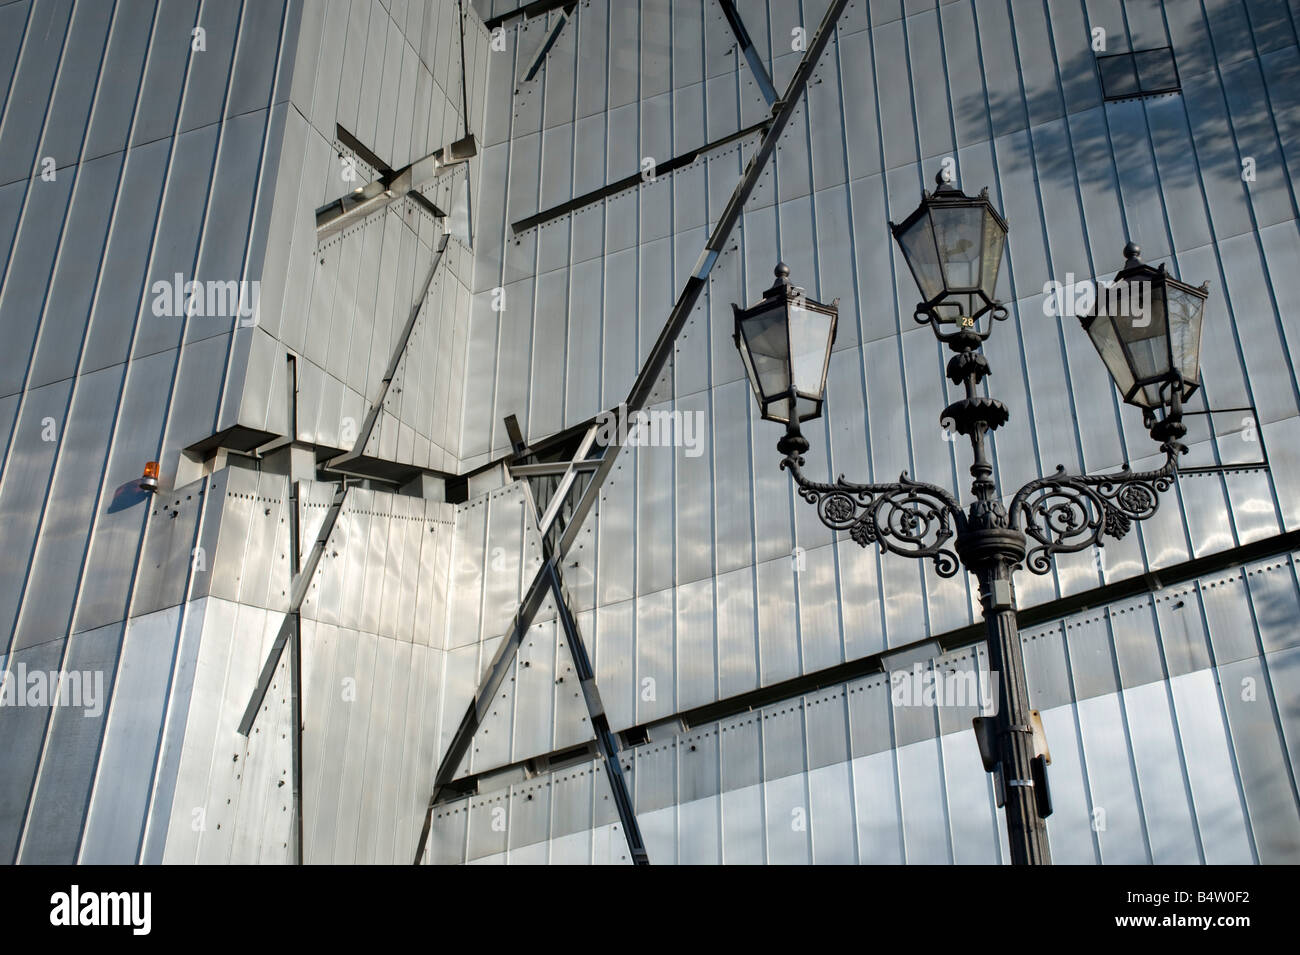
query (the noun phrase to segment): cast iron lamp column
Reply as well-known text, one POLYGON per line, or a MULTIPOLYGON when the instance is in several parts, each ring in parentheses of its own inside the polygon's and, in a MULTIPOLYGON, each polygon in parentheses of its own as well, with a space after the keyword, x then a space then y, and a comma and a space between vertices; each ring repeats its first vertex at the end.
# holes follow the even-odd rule
POLYGON ((999 675, 999 705, 989 739, 987 722, 976 721, 982 757, 1005 804, 1010 860, 1015 864, 1051 864, 1045 819, 1051 810, 1046 785, 1046 755, 1037 752, 1016 614, 1013 575, 1022 565, 1038 575, 1050 572, 1053 554, 1080 551, 1126 535, 1134 522, 1150 518, 1177 475, 1177 457, 1185 452, 1182 405, 1199 384, 1199 340, 1207 287, 1193 288, 1141 262, 1136 245, 1125 247, 1126 266, 1082 323, 1127 402, 1143 407, 1145 425, 1167 458, 1160 469, 1136 473, 1126 465, 1109 475, 1070 475, 1062 468, 1019 489, 1006 507, 994 481, 985 438, 1010 418, 1004 403, 978 393, 991 368, 979 348, 1007 311, 993 296, 1008 226, 983 193, 970 198, 940 178, 936 192, 924 192, 920 208, 892 230, 925 297, 914 316, 954 352, 945 375, 966 394, 944 410, 940 421, 971 440, 972 503, 965 510, 945 488, 912 480, 904 473, 893 483, 814 482, 801 474, 808 445, 798 424, 820 416, 836 322, 837 306, 815 303, 790 284, 785 264, 776 266, 777 281, 752 309, 735 309, 735 338, 764 419, 787 425, 778 447, 803 499, 815 505, 821 522, 865 547, 872 542, 888 553, 933 560, 938 575, 952 578, 963 565, 978 581, 991 669, 999 675))

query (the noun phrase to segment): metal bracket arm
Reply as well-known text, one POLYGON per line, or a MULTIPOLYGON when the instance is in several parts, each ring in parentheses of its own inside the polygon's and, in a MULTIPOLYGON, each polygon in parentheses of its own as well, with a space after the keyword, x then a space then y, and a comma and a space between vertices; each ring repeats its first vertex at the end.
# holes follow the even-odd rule
POLYGON ((800 469, 803 459, 797 448, 789 447, 789 434, 780 448, 787 453, 780 466, 790 471, 803 499, 815 505, 821 522, 833 530, 847 530, 852 540, 865 547, 874 542, 883 550, 904 556, 934 560, 935 571, 942 577, 953 577, 961 567, 957 554, 949 545, 964 526, 965 516, 955 498, 946 490, 938 486, 910 479, 904 471, 897 482, 878 484, 858 484, 846 481, 842 474, 833 484, 815 482, 805 478, 800 469))
POLYGON ((1177 475, 1178 446, 1167 446, 1167 462, 1159 469, 1142 472, 1132 472, 1127 464, 1118 472, 1104 475, 1070 475, 1059 465, 1055 474, 1032 481, 1020 489, 1012 499, 1008 517, 1013 529, 1021 530, 1039 545, 1028 550, 1025 564, 1035 574, 1045 574, 1050 570, 1052 554, 1079 552, 1092 546, 1102 546, 1102 536, 1120 539, 1127 535, 1133 522, 1148 519, 1158 511, 1158 495, 1169 490, 1177 475))

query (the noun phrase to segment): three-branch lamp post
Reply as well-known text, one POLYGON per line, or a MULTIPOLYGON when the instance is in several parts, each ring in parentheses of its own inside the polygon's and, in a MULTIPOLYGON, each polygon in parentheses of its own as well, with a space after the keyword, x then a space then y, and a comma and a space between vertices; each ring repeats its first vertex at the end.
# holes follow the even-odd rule
POLYGON ((813 482, 801 473, 808 445, 799 423, 820 417, 838 308, 811 301, 789 281, 789 268, 779 263, 774 284, 755 307, 735 310, 735 339, 764 419, 787 425, 777 446, 802 498, 815 505, 821 522, 865 547, 873 543, 892 554, 933 560, 938 575, 951 578, 963 565, 978 581, 992 672, 999 674, 997 716, 977 719, 976 730, 986 770, 993 773, 999 802, 1005 804, 1010 858, 1014 864, 1050 864, 1045 818, 1051 812, 1043 753, 1037 753, 1017 622, 1013 575, 1022 566, 1039 575, 1050 571, 1053 555, 1101 546, 1103 535, 1122 539, 1136 522, 1151 517, 1176 478, 1178 455, 1186 453, 1182 406, 1199 385, 1200 330, 1209 285, 1195 288, 1141 262, 1137 245, 1125 246, 1126 265, 1080 320, 1125 400, 1143 409, 1145 426, 1167 458, 1160 469, 1135 473, 1126 463, 1116 474, 1069 474, 1060 466, 1054 475, 1029 482, 1005 500, 995 483, 985 436, 1007 422, 1009 411, 1001 401, 978 393, 991 368, 979 348, 1008 310, 994 297, 1008 226, 986 195, 967 196, 940 176, 935 192, 923 192, 920 208, 891 230, 924 297, 913 315, 953 351, 945 376, 966 393, 942 411, 941 422, 970 438, 973 500, 965 510, 947 489, 902 476, 894 483, 813 482))

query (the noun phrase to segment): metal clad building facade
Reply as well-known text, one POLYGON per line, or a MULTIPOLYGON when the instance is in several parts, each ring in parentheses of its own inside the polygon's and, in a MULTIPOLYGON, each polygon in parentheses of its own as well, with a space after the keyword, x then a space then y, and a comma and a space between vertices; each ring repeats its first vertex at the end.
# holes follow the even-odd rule
POLYGON ((988 673, 974 587, 827 531, 777 468, 779 428, 759 420, 733 343, 731 304, 756 301, 781 258, 811 297, 841 305, 824 418, 809 425, 808 475, 885 481, 902 471, 968 495, 966 451, 940 429, 946 354, 910 316, 918 293, 888 234, 946 162, 968 193, 984 187, 1012 225, 999 293, 1011 312, 985 346, 1012 421, 993 438, 997 479, 1008 489, 1057 467, 1096 472, 1157 461, 1137 413, 1122 404, 1079 323, 1043 307, 1048 282, 1110 277, 1129 238, 1187 282, 1211 281, 1199 391, 1187 463, 1243 467, 1181 477, 1157 516, 1102 549, 1061 556, 1049 576, 1018 575, 1030 691, 1052 746, 1052 851, 1057 862, 1300 862, 1300 584, 1297 579, 1300 300, 1300 4, 1283 0, 734 0, 746 47, 719 0, 584 1, 519 15, 516 2, 429 0, 22 0, 0 5, 0 319, 9 345, 0 356, 0 633, 7 672, 103 673, 99 712, 8 698, 0 710, 0 856, 18 862, 294 862, 332 862, 431 862, 630 862, 616 791, 627 785, 651 862, 992 862, 1006 858, 1005 829, 964 708, 892 703, 891 672, 988 673), (645 409, 673 424, 672 439, 623 449, 563 559, 563 601, 525 599, 546 557, 541 487, 509 473, 511 414, 525 444, 541 445, 623 402, 692 277, 705 281, 645 409), (1171 48, 1178 90, 1111 99, 1097 56, 1171 48), (328 228, 330 209, 370 182, 385 182, 469 133, 478 151, 328 228), (842 8, 768 163, 748 166, 829 9, 842 8), (596 754, 595 709, 579 677, 585 647, 608 727, 620 736, 619 773, 596 754), (239 307, 214 315, 189 300, 187 281, 237 283, 239 307), (276 638, 293 619, 301 630, 301 733, 294 730, 292 659, 276 638), (477 729, 432 810, 428 802, 469 709, 477 729), (735 225, 705 253, 739 181, 758 174, 735 225), (160 462, 162 490, 151 497, 134 486, 146 460, 160 462), (265 690, 246 736, 240 719, 259 685, 265 690))

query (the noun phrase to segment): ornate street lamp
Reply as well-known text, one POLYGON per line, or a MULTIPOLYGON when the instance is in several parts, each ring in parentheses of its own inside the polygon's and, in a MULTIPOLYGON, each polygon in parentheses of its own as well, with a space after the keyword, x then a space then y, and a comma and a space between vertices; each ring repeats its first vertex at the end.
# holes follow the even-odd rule
POLYGON ((1159 493, 1172 487, 1183 446, 1182 403, 1199 384, 1199 342, 1207 287, 1197 289, 1139 261, 1136 245, 1124 249, 1128 262, 1094 312, 1081 320, 1126 401, 1143 408, 1145 423, 1167 457, 1160 469, 1134 473, 1127 464, 1110 475, 1070 475, 1062 468, 1019 489, 1004 507, 986 449, 986 435, 1006 423, 1010 414, 1003 402, 976 393, 991 369, 979 348, 1006 310, 993 295, 1008 226, 983 193, 969 198, 941 178, 935 193, 924 192, 920 208, 892 230, 924 296, 913 316, 953 350, 945 376, 965 389, 965 397, 947 406, 940 418, 971 439, 974 501, 965 510, 947 489, 901 476, 896 483, 811 482, 800 472, 808 446, 798 423, 820 415, 828 355, 834 339, 835 307, 815 305, 831 319, 803 322, 789 307, 788 270, 778 265, 778 283, 753 310, 736 309, 737 341, 764 417, 787 424, 778 447, 803 499, 815 505, 822 523, 864 546, 874 543, 887 552, 932 560, 938 575, 951 578, 963 566, 978 579, 992 670, 999 673, 999 708, 992 724, 977 723, 982 755, 1005 802, 1011 860, 1017 864, 1050 864, 1045 818, 1050 812, 1044 756, 1036 753, 1016 613, 1012 574, 1022 566, 1039 575, 1050 571, 1053 555, 1102 545, 1104 535, 1118 539, 1157 510, 1159 493))

